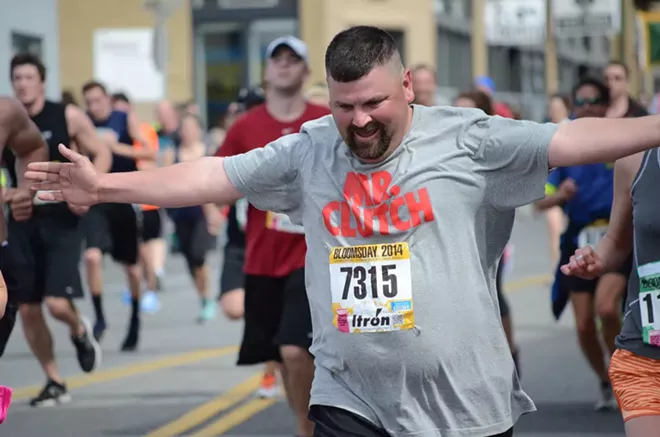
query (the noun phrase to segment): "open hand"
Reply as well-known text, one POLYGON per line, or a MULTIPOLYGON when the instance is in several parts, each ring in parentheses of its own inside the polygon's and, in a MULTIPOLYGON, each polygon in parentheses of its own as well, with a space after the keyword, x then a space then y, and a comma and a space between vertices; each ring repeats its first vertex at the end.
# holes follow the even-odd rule
POLYGON ((574 255, 570 259, 568 263, 560 267, 562 273, 568 276, 575 276, 589 280, 599 277, 604 273, 604 265, 598 253, 591 247, 587 246, 576 250, 574 255))
POLYGON ((44 201, 63 201, 77 209, 99 203, 99 175, 90 160, 86 157, 73 151, 62 144, 58 146, 61 154, 70 161, 61 163, 51 162, 45 162, 29 163, 25 178, 34 182, 31 188, 37 191, 37 197, 44 201))

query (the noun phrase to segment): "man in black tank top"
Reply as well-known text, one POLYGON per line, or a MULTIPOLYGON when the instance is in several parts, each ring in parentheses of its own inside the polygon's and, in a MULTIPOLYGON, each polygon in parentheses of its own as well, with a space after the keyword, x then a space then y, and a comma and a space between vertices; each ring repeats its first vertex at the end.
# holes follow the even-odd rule
MULTIPOLYGON (((110 253, 113 259, 124 267, 128 281, 131 298, 131 314, 126 336, 121 347, 121 351, 134 351, 137 347, 140 329, 140 305, 142 274, 139 263, 139 247, 142 231, 142 217, 140 205, 111 203, 93 206, 85 220, 85 231, 86 247, 84 255, 85 267, 96 316, 93 335, 100 340, 106 328, 106 322, 102 307, 102 262, 104 253, 110 253)), ((111 98, 102 84, 91 81, 81 88, 90 119, 99 132, 110 134, 107 141, 114 158, 111 173, 129 172, 137 170, 137 160, 155 160, 157 152, 149 148, 134 148, 134 141, 147 144, 139 128, 139 123, 134 113, 128 113, 113 110, 111 98)))
MULTIPOLYGON (((80 261, 82 242, 82 235, 79 224, 80 218, 89 208, 70 206, 62 202, 41 202, 35 196, 33 217, 25 222, 9 219, 9 249, 18 266, 15 270, 18 280, 16 294, 24 330, 27 340, 46 374, 47 382, 41 393, 30 402, 32 406, 52 405, 69 399, 67 388, 55 362, 51 334, 45 322, 42 307, 44 303, 54 318, 68 325, 79 363, 83 371, 90 372, 99 365, 101 357, 100 349, 93 337, 88 320, 80 315, 73 304, 73 299, 81 298, 83 293, 78 265, 80 261)), ((48 147, 48 160, 53 161, 67 161, 58 151, 58 144, 68 144, 93 156, 96 169, 104 173, 109 169, 111 162, 110 152, 98 138, 90 122, 82 111, 73 105, 66 106, 46 100, 44 93, 46 69, 39 59, 29 54, 18 54, 11 60, 11 78, 15 93, 40 131, 48 147)))
MULTIPOLYGON (((27 113, 21 104, 17 100, 6 97, 0 97, 0 148, 3 156, 11 156, 14 163, 18 160, 18 174, 22 173, 24 168, 28 162, 36 162, 48 157, 46 145, 35 125, 31 122, 27 113)), ((7 234, 5 214, 0 214, 0 357, 2 356, 15 323, 18 307, 16 292, 18 284, 17 267, 12 261, 11 254, 8 250, 7 234)), ((13 220, 22 221, 29 219, 32 214, 32 203, 30 191, 23 185, 20 189, 3 186, 3 191, 0 195, 0 206, 9 206, 13 220)), ((17 170, 13 164, 9 170, 15 181, 17 170)))

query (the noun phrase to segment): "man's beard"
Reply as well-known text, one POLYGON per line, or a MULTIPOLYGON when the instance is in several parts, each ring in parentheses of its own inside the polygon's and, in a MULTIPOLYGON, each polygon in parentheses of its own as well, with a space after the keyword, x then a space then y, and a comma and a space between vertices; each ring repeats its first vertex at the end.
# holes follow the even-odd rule
POLYGON ((392 136, 387 130, 384 124, 378 122, 374 120, 362 128, 358 128, 352 125, 348 128, 347 137, 347 145, 353 154, 359 158, 369 160, 379 159, 384 156, 389 148, 392 136), (375 133, 377 132, 376 138, 365 141, 361 140, 357 133, 368 135, 375 133))

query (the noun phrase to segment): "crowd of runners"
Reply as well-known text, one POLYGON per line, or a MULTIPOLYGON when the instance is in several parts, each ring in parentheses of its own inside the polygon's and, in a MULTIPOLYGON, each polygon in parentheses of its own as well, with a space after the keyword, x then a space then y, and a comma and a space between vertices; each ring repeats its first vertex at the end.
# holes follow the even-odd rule
POLYGON ((612 61, 599 77, 582 77, 570 94, 550 97, 547 124, 521 120, 516 109, 494 99, 495 83, 488 77, 475 78, 474 88, 460 93, 449 108, 436 106, 436 72, 425 64, 404 68, 392 36, 376 27, 357 26, 338 33, 325 51, 326 83, 307 87, 309 61, 306 43, 292 36, 275 39, 267 48, 263 84, 242 90, 217 126, 206 133, 196 105, 159 104, 157 128, 138 119, 128 95, 110 93, 101 82, 90 81, 81 87, 82 105, 70 97, 56 103, 45 98, 46 65, 32 54, 16 54, 9 67, 15 96, 0 98, 0 144, 3 149, 3 199, 8 213, 1 229, 0 266, 7 289, 0 292, 0 356, 19 317, 26 341, 45 373, 45 386, 30 403, 34 407, 58 405, 72 398, 59 371, 44 310, 67 326, 82 371, 91 372, 100 366, 104 332, 126 323, 122 352, 139 350, 142 313, 159 311, 159 294, 166 288, 165 261, 170 246, 184 257, 199 303, 198 323, 214 319, 218 307, 227 318, 245 321, 237 365, 264 365, 259 397, 277 397, 280 379, 297 423, 297 436, 511 436, 517 419, 536 408, 519 383, 518 350, 502 282, 511 250, 508 245, 516 208, 530 204, 547 216, 555 277, 550 310, 558 319, 569 302, 574 310, 577 341, 599 384, 596 410, 620 409, 630 437, 656 435, 660 425, 660 213, 652 194, 660 182, 660 122, 629 95, 627 65, 612 61), (107 320, 103 304, 103 261, 105 253, 122 266, 126 276, 127 320, 107 320), (211 250, 223 251, 221 278, 210 273, 206 257, 211 250), (90 321, 76 305, 88 289, 94 313, 90 321), (224 248, 215 246, 224 229, 224 248), (173 243, 165 232, 174 228, 173 243))

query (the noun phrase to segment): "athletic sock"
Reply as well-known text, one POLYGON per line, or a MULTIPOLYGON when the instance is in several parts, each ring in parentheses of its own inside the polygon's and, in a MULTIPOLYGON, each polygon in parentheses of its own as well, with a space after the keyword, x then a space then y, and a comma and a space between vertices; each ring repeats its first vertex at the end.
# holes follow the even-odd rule
POLYGON ((137 298, 132 298, 131 303, 132 307, 131 320, 137 319, 139 318, 140 306, 140 300, 137 298))
POLYGON ((103 309, 102 300, 102 296, 100 295, 92 295, 92 300, 96 318, 97 321, 101 321, 104 322, 105 320, 103 309))

